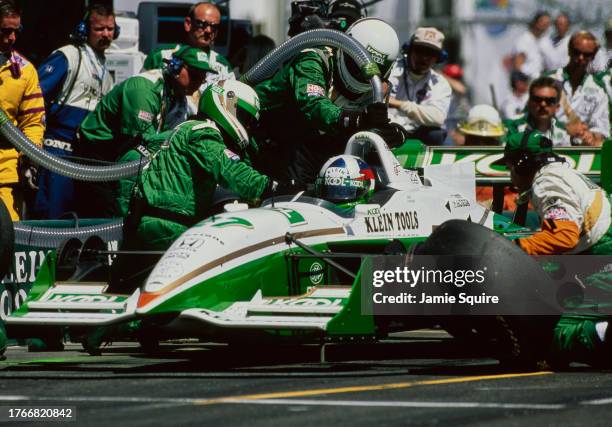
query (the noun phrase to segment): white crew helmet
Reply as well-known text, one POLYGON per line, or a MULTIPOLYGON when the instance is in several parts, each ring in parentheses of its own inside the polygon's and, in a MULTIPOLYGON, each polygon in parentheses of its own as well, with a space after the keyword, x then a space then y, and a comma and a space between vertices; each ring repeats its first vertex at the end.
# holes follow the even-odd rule
POLYGON ((484 104, 479 104, 472 107, 469 111, 468 116, 466 121, 461 123, 457 129, 464 134, 485 137, 502 137, 505 133, 504 127, 500 116, 497 110, 492 106, 484 104))
POLYGON ((247 147, 249 143, 249 135, 247 129, 259 120, 259 113, 260 109, 259 98, 255 90, 246 84, 236 80, 223 80, 207 87, 200 98, 199 105, 199 113, 208 117, 224 129, 231 139, 243 149, 247 147))
MULTIPOLYGON (((355 22, 347 29, 346 34, 352 37, 364 46, 380 69, 382 78, 387 78, 391 71, 393 65, 399 54, 400 43, 396 32, 389 24, 379 18, 362 18, 355 22)), ((362 75, 360 70, 352 58, 339 49, 337 55, 338 68, 340 78, 344 86, 353 93, 365 93, 371 90, 371 84, 362 75)))

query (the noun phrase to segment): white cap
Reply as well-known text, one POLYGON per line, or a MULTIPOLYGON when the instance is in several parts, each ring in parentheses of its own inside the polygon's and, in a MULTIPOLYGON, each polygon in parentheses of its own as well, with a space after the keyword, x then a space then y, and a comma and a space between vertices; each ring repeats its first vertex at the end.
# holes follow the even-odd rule
POLYGON ((412 38, 411 44, 427 46, 437 50, 441 51, 445 37, 443 33, 437 29, 433 27, 419 27, 415 32, 412 38))

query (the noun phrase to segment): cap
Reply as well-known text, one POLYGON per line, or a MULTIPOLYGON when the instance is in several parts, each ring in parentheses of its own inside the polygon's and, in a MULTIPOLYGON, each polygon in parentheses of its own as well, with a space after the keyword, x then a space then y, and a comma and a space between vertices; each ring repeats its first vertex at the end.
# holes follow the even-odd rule
POLYGON ((540 154, 553 152, 553 144, 551 140, 540 133, 533 131, 529 131, 525 132, 516 132, 509 135, 506 141, 503 157, 492 163, 498 165, 505 165, 507 161, 514 162, 526 156, 534 156, 540 154))
POLYGON ((482 104, 472 107, 469 112, 467 120, 459 125, 458 130, 464 134, 486 137, 502 137, 505 133, 501 118, 497 110, 491 106, 482 104))
POLYGON ((200 49, 186 45, 181 47, 173 53, 173 57, 181 59, 185 65, 198 70, 214 73, 217 73, 210 65, 208 61, 208 55, 200 49))
POLYGON ((443 33, 437 29, 433 27, 419 27, 415 32, 410 43, 416 45, 421 45, 425 46, 441 51, 442 47, 445 37, 443 33))

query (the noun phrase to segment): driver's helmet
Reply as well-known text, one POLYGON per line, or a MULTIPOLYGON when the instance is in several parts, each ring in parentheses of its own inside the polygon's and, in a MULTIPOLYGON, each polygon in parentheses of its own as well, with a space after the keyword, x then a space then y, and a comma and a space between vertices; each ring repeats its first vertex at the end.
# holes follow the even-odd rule
POLYGON ((323 166, 319 173, 315 186, 316 196, 339 205, 341 207, 351 207, 361 203, 366 203, 373 194, 375 186, 375 177, 374 172, 371 167, 357 156, 344 154, 330 158, 323 166))
POLYGON ((225 80, 208 86, 200 98, 198 109, 199 114, 212 120, 225 131, 230 138, 243 149, 249 145, 249 136, 248 131, 259 119, 260 105, 258 96, 254 89, 248 85, 236 80, 225 80))
MULTIPOLYGON (((355 22, 346 30, 346 34, 352 37, 361 44, 370 54, 372 59, 379 67, 381 74, 381 78, 385 79, 389 76, 400 49, 399 39, 396 32, 389 24, 382 20, 377 18, 364 18, 355 22)), ((365 93, 371 90, 371 86, 368 80, 364 78, 361 71, 353 59, 351 58, 341 50, 338 50, 337 55, 338 68, 339 76, 344 86, 353 93, 360 94, 365 93)))

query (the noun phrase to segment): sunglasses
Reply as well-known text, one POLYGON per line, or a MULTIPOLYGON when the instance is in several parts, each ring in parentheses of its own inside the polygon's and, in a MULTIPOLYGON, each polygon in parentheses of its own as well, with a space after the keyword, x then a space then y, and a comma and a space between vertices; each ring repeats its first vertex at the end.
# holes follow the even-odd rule
POLYGON ((218 31, 220 27, 220 23, 212 23, 210 22, 197 19, 193 18, 195 19, 192 19, 193 24, 196 29, 205 29, 209 27, 213 32, 214 32, 218 31))
POLYGON ((588 59, 590 58, 594 58, 596 52, 585 52, 575 48, 571 48, 571 56, 578 56, 582 55, 586 58, 588 59))
POLYGON ((537 104, 541 104, 543 102, 550 106, 557 104, 558 100, 554 97, 542 97, 533 95, 531 96, 530 96, 529 100, 537 104))
POLYGON ((19 28, 0 28, 0 32, 3 36, 7 37, 12 35, 14 32, 16 36, 19 36, 22 31, 22 27, 17 27, 19 28))

